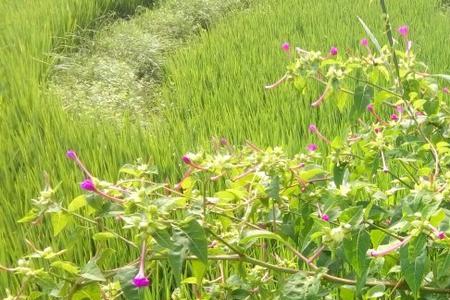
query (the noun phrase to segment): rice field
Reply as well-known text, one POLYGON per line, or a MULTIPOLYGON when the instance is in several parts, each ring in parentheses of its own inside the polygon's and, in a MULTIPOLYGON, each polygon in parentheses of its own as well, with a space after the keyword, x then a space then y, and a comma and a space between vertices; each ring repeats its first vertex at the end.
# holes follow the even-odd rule
MULTIPOLYGON (((137 5, 150 5, 152 1, 98 1, 76 0, 61 2, 43 0, 30 4, 25 0, 0 2, 0 208, 3 214, 0 223, 0 263, 6 265, 14 262, 27 248, 25 241, 17 238, 25 233, 56 248, 71 248, 72 257, 83 262, 90 256, 91 246, 87 233, 84 245, 74 245, 70 232, 55 239, 41 226, 35 226, 32 230, 15 222, 29 209, 29 200, 37 195, 43 185, 44 171, 55 185, 61 181, 60 201, 67 203, 78 191, 78 182, 83 178, 63 154, 70 148, 77 150, 95 174, 108 179, 114 179, 120 166, 139 157, 150 160, 161 169, 161 178, 176 179, 180 174, 180 158, 183 153, 201 148, 208 148, 212 137, 225 137, 237 145, 249 140, 261 146, 282 145, 291 153, 299 152, 308 143, 307 124, 316 123, 325 135, 338 134, 350 128, 348 112, 339 113, 331 100, 319 110, 310 109, 310 105, 317 93, 312 91, 304 97, 289 88, 281 87, 272 91, 264 91, 264 85, 275 81, 283 74, 289 58, 279 47, 284 41, 308 49, 319 49, 325 52, 332 46, 349 51, 359 51, 358 42, 365 34, 355 16, 360 16, 377 33, 383 33, 383 26, 377 1, 320 0, 310 1, 286 0, 282 1, 262 0, 246 10, 234 13, 172 54, 164 66, 164 79, 161 85, 161 106, 157 116, 147 116, 160 119, 153 128, 144 128, 130 116, 119 127, 108 121, 96 121, 65 112, 60 98, 47 92, 49 74, 52 70, 55 49, 60 49, 61 54, 68 55, 76 49, 80 40, 74 35, 79 29, 97 28, 98 18, 114 10, 124 15, 134 12, 137 5)), ((437 0, 397 0, 388 2, 392 23, 396 26, 409 23, 415 51, 435 72, 450 73, 450 11, 442 8, 442 2, 437 0)), ((155 294, 168 295, 172 280, 165 274, 157 274, 156 278, 166 278, 154 285, 147 299, 156 299, 155 294)), ((0 296, 4 296, 3 288, 17 284, 4 273, 0 273, 0 296)), ((130 252, 117 254, 111 264, 129 261, 130 252)), ((160 267, 154 271, 164 273, 164 268, 160 267)))

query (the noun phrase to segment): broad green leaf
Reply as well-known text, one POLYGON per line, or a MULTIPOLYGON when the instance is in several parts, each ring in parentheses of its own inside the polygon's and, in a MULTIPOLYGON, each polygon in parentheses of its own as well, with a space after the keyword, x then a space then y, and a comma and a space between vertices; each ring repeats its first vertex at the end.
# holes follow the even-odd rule
POLYGON ((354 97, 354 102, 352 106, 351 111, 350 113, 353 120, 357 120, 364 112, 366 112, 368 104, 372 101, 374 93, 374 89, 371 86, 367 85, 362 85, 357 87, 356 86, 354 97))
POLYGON ((281 290, 281 295, 280 300, 296 300, 300 299, 305 300, 313 300, 320 299, 325 295, 322 295, 320 290, 321 286, 321 278, 323 274, 319 273, 313 276, 309 276, 303 272, 298 272, 298 273, 291 275, 283 286, 281 290))
POLYGON ((161 247, 169 249, 173 249, 175 246, 174 242, 171 239, 169 232, 166 230, 157 230, 152 233, 152 236, 161 247))
POLYGON ((34 221, 38 217, 38 213, 36 209, 33 208, 33 209, 29 211, 26 215, 17 221, 19 223, 28 223, 34 221))
POLYGON ((69 224, 70 216, 63 212, 59 212, 57 213, 52 213, 51 216, 51 221, 53 228, 53 232, 54 236, 56 236, 69 224))
POLYGON ((116 235, 110 232, 98 232, 100 233, 96 233, 93 235, 93 239, 97 241, 102 241, 114 238, 116 238, 116 235))
POLYGON ((346 170, 346 165, 339 165, 335 164, 333 168, 333 180, 337 188, 338 186, 338 188, 342 185, 344 178, 344 177, 346 170))
POLYGON ((347 93, 340 91, 336 93, 336 104, 340 112, 343 113, 348 106, 351 100, 351 95, 347 93))
POLYGON ((195 261, 195 260, 191 262, 192 270, 192 272, 194 276, 196 279, 196 284, 199 286, 203 285, 202 284, 202 282, 207 270, 206 265, 199 261, 195 261))
POLYGON ((256 230, 250 230, 246 231, 240 241, 240 244, 245 245, 247 245, 257 239, 273 239, 283 242, 282 238, 278 235, 272 232, 265 230, 258 230, 254 229, 256 230))
POLYGON ((307 181, 308 181, 319 175, 323 174, 326 172, 322 169, 318 168, 314 168, 300 172, 299 176, 302 180, 307 181))
POLYGON ((100 288, 98 284, 99 283, 92 283, 82 287, 82 288, 78 290, 72 295, 71 299, 74 300, 95 300, 102 299, 102 296, 100 288))
POLYGON ((419 236, 413 239, 407 244, 400 249, 400 262, 401 268, 403 275, 415 298, 418 299, 421 286, 424 278, 427 271, 427 264, 428 260, 427 253, 427 236, 424 234, 420 234, 419 236))
POLYGON ((188 249, 189 247, 190 252, 200 259, 206 266, 208 262, 208 245, 206 235, 204 230, 202 226, 194 219, 181 226, 181 229, 189 240, 188 249))
POLYGON ((74 263, 66 261, 56 261, 52 263, 51 262, 51 266, 68 272, 72 274, 79 274, 80 272, 80 271, 79 267, 74 264, 74 263))
POLYGON ((85 195, 80 195, 71 201, 71 202, 68 206, 68 211, 72 212, 77 210, 81 208, 86 206, 87 204, 86 198, 85 195))
POLYGON ((367 291, 366 295, 368 299, 374 299, 383 297, 385 293, 385 286, 381 284, 372 287, 367 291))
POLYGON ((180 285, 183 265, 183 263, 187 254, 189 241, 180 231, 175 230, 173 237, 174 243, 174 247, 169 251, 168 260, 169 264, 171 267, 177 285, 180 285))
POLYGON ((232 201, 236 198, 234 194, 230 192, 226 191, 220 191, 216 193, 213 195, 223 202, 227 203, 232 201))
POLYGON ((141 298, 139 294, 139 290, 135 287, 132 284, 132 280, 136 275, 138 271, 136 267, 127 266, 119 269, 114 278, 114 280, 118 281, 120 282, 121 290, 123 294, 123 298, 129 300, 140 300, 141 298))
POLYGON ((357 280, 356 292, 359 294, 366 281, 370 261, 367 255, 367 252, 371 245, 370 241, 370 237, 365 230, 360 230, 352 235, 352 239, 344 239, 343 243, 345 259, 353 269, 355 272, 357 280))
POLYGON ((102 281, 100 282, 106 281, 106 279, 97 265, 95 259, 92 259, 82 268, 81 273, 81 277, 94 281, 102 281))

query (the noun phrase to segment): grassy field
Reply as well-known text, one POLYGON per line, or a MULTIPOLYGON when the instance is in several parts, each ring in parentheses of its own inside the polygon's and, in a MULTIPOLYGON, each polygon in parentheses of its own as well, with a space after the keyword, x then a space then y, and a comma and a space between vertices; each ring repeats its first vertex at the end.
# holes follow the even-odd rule
MULTIPOLYGON (((77 150, 96 175, 112 179, 121 165, 138 157, 153 158, 154 163, 161 167, 162 176, 174 179, 179 174, 181 153, 208 145, 211 136, 225 136, 236 144, 248 139, 260 145, 283 145, 291 152, 300 151, 309 140, 305 128, 310 123, 317 123, 325 135, 333 135, 348 127, 347 114, 339 114, 331 101, 318 111, 310 109, 309 104, 315 97, 315 92, 303 97, 285 86, 269 93, 262 88, 265 84, 274 81, 282 75, 289 58, 279 49, 284 41, 309 49, 329 50, 325 45, 334 45, 342 49, 358 49, 358 40, 365 35, 356 19, 357 15, 361 16, 383 42, 381 14, 375 0, 370 6, 366 1, 327 1, 263 0, 251 10, 232 16, 174 55, 166 65, 167 80, 163 87, 162 99, 167 107, 162 114, 163 120, 156 129, 144 129, 129 121, 120 128, 105 122, 87 122, 81 117, 73 117, 63 111, 60 99, 43 94, 49 69, 53 62, 48 54, 62 41, 55 37, 66 37, 62 42, 69 45, 77 42, 66 36, 78 28, 90 25, 94 19, 109 9, 118 9, 123 12, 132 11, 136 4, 147 1, 85 1, 81 0, 66 2, 40 1, 28 6, 23 0, 0 2, 0 16, 2 20, 0 39, 0 93, 1 105, 0 133, 0 207, 3 213, 0 223, 0 262, 9 265, 26 250, 25 242, 17 237, 26 233, 43 242, 42 247, 50 240, 55 248, 70 247, 75 258, 83 260, 90 254, 89 239, 83 246, 73 244, 70 232, 55 239, 41 227, 30 229, 15 222, 29 207, 29 199, 37 195, 43 183, 43 172, 47 171, 55 184, 62 181, 61 201, 67 202, 77 191, 77 181, 81 180, 80 174, 64 156, 65 149, 72 148, 77 150), (127 3, 122 7, 116 7, 116 3, 127 3)), ((447 44, 450 31, 448 12, 441 9, 438 0, 397 0, 388 2, 393 25, 410 24, 416 53, 436 72, 450 72, 450 49, 447 44)), ((152 287, 164 300, 163 291, 168 289, 170 278, 152 287)), ((13 284, 12 279, 0 272, 0 287, 13 284)), ((115 257, 121 262, 130 260, 130 253, 118 253, 115 257)))

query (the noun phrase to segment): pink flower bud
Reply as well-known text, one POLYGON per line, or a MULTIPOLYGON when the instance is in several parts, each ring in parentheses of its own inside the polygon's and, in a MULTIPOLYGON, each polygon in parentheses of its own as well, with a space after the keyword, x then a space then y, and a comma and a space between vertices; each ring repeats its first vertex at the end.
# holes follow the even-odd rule
POLYGON ((315 124, 310 124, 308 128, 310 132, 311 133, 315 133, 317 132, 317 128, 315 124))
POLYGON ((89 191, 95 191, 96 189, 96 188, 92 180, 88 179, 84 180, 80 185, 81 189, 89 191))
POLYGON ((74 160, 77 158, 76 152, 72 150, 68 150, 66 153, 66 155, 69 159, 74 160))
POLYGON ((331 54, 329 55, 336 56, 338 53, 338 48, 336 47, 332 47, 329 52, 331 54))
POLYGON ((403 113, 404 110, 402 105, 397 105, 396 107, 396 111, 399 113, 403 113))
POLYGON ((366 38, 364 38, 360 40, 360 45, 364 47, 367 47, 369 42, 368 43, 368 39, 366 38))
POLYGON ((396 114, 392 114, 390 117, 391 120, 394 121, 398 121, 399 119, 398 115, 396 114))
POLYGON ((290 44, 287 42, 286 42, 282 44, 281 47, 284 52, 289 52, 290 48, 290 44))
POLYGON ((182 158, 182 160, 185 164, 189 165, 193 163, 192 162, 188 155, 184 155, 182 158))
POLYGON ((319 147, 315 144, 310 144, 307 146, 307 150, 311 152, 313 152, 317 150, 318 148, 319 147))
POLYGON ((441 239, 445 239, 446 236, 444 232, 442 231, 440 231, 436 233, 436 235, 439 239, 443 240, 441 239))
POLYGON ((374 105, 371 103, 367 105, 367 110, 370 112, 374 112, 374 105))
POLYGON ((442 89, 443 93, 448 94, 450 93, 450 91, 448 87, 445 87, 442 89))
POLYGON ((327 214, 323 214, 321 217, 322 220, 328 222, 329 220, 329 216, 327 214))
POLYGON ((409 32, 409 27, 407 25, 403 25, 398 28, 398 32, 401 36, 406 37, 408 36, 409 32))

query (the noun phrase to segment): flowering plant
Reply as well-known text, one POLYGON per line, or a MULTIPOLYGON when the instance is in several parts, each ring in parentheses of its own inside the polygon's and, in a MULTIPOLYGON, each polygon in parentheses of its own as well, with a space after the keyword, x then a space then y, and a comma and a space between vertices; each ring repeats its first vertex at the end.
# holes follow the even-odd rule
MULTIPOLYGON (((288 81, 303 94, 313 81, 324 85, 323 93, 311 105, 316 108, 331 100, 341 110, 350 109, 356 124, 345 136, 330 138, 322 134, 318 126, 311 124, 309 130, 325 148, 328 155, 322 154, 317 144, 308 144, 307 151, 290 157, 279 147, 263 149, 249 142, 243 147, 233 147, 223 138, 215 153, 189 153, 181 158, 187 170, 177 184, 157 183, 157 170, 143 162, 122 167, 120 179, 114 183, 98 180, 74 151, 66 152, 87 178, 79 186, 87 193, 75 198, 66 208, 55 196, 55 190, 49 184, 33 202, 34 208, 20 222, 39 223, 49 216, 55 236, 66 230, 89 228, 96 251, 88 262, 70 261, 70 250, 40 249, 39 241, 29 242, 31 253, 19 261, 16 267, 1 267, 21 278, 21 288, 7 299, 36 298, 42 295, 70 299, 115 299, 122 296, 128 299, 139 299, 139 290, 150 289, 153 281, 162 280, 158 262, 167 261, 174 281, 167 287, 151 291, 161 293, 160 298, 189 299, 313 299, 336 296, 341 299, 368 298, 408 298, 447 299, 450 294, 450 205, 448 198, 450 191, 450 119, 448 115, 448 89, 440 86, 440 80, 450 80, 450 76, 430 73, 414 54, 407 25, 399 28, 400 41, 395 41, 388 20, 386 22, 389 45, 382 47, 361 19, 368 37, 361 40, 362 55, 343 54, 334 45, 327 54, 297 48, 285 75, 268 89, 288 81), (128 265, 107 269, 100 267, 101 261, 112 257, 110 245, 135 252, 128 265)), ((294 51, 290 44, 282 44, 282 51, 294 51)))

